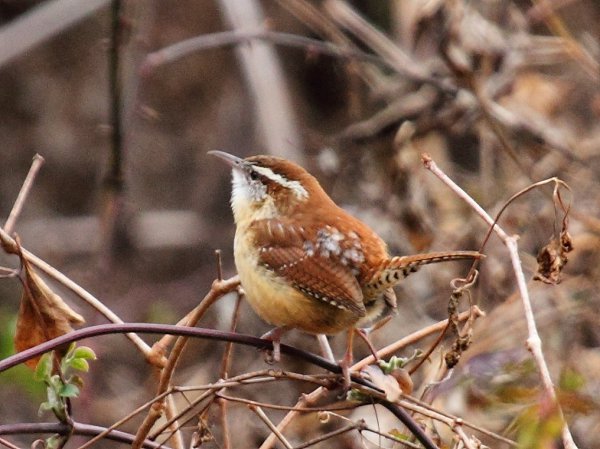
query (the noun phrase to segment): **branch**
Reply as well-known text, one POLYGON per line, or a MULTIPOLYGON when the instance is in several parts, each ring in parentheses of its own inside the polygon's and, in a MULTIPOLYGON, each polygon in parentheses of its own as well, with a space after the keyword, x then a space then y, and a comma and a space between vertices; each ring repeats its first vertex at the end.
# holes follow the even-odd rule
MULTIPOLYGON (((279 60, 272 46, 264 42, 257 42, 250 45, 237 46, 236 51, 243 75, 244 80, 247 84, 256 114, 255 121, 268 152, 277 154, 285 158, 302 162, 304 155, 300 150, 303 146, 301 136, 297 128, 295 113, 279 60)), ((235 0, 219 0, 217 3, 220 7, 222 17, 229 27, 236 30, 263 28, 265 20, 260 2, 256 0, 247 0, 242 2, 235 0)))
MULTIPOLYGON (((448 320, 444 320, 422 329, 391 344, 377 351, 377 357, 383 359, 403 348, 432 334, 442 331, 448 325, 448 320)), ((309 404, 315 402, 325 393, 326 389, 321 387, 308 394, 303 396, 298 402, 295 407, 305 404, 309 404)), ((278 423, 278 430, 283 431, 299 414, 295 411, 291 411, 278 423)), ((372 354, 355 364, 350 368, 350 372, 360 370, 366 366, 375 362, 375 358, 372 354)), ((270 449, 275 442, 275 438, 272 433, 261 446, 260 449, 270 449)), ((471 312, 464 312, 458 315, 460 321, 467 320, 471 312)))
MULTIPOLYGON (((199 319, 203 316, 210 306, 225 294, 237 288, 239 284, 239 278, 237 276, 225 281, 216 280, 213 284, 211 289, 191 315, 184 325, 188 326, 195 326, 199 319)), ((157 396, 161 396, 170 386, 172 377, 178 362, 187 342, 187 338, 180 336, 176 341, 174 346, 170 354, 166 365, 161 371, 159 385, 157 391, 157 396)), ((134 449, 139 448, 155 423, 162 415, 162 411, 165 400, 161 399, 154 403, 136 434, 136 440, 132 446, 134 449)))
MULTIPOLYGON (((0 372, 61 346, 87 338, 103 335, 119 333, 129 333, 170 334, 221 341, 226 341, 259 348, 273 350, 273 342, 252 336, 216 330, 172 325, 148 323, 125 323, 123 324, 108 324, 92 326, 63 335, 0 361, 0 372)), ((320 367, 337 374, 343 373, 341 367, 317 355, 285 344, 280 344, 281 353, 304 361, 320 367)), ((403 410, 384 400, 378 400, 393 412, 423 445, 427 449, 437 449, 437 447, 413 419, 403 410)), ((355 383, 376 392, 382 392, 375 385, 353 374, 350 379, 355 383)), ((321 388, 312 393, 320 391, 321 388)))
POLYGON ((529 335, 526 342, 527 349, 531 352, 539 371, 544 391, 557 409, 563 423, 562 431, 563 443, 567 449, 576 449, 577 447, 574 442, 557 397, 547 364, 542 351, 542 343, 537 328, 525 277, 518 252, 518 236, 510 236, 500 228, 494 219, 461 188, 444 173, 427 154, 423 154, 422 159, 425 167, 433 173, 474 209, 480 217, 489 224, 505 245, 509 252, 524 310, 529 335))
POLYGON ((18 195, 13 207, 4 226, 4 231, 10 235, 14 230, 16 222, 21 212, 28 195, 33 185, 35 179, 44 162, 44 158, 40 154, 35 154, 30 169, 18 195))
POLYGON ((43 3, 20 16, 0 29, 0 67, 14 58, 26 53, 27 51, 92 14, 107 4, 110 0, 88 0, 84 1, 76 0, 51 0, 43 3))
MULTIPOLYGON (((60 423, 24 423, 0 425, 0 435, 23 434, 57 433, 62 435, 71 433, 84 436, 95 436, 107 430, 103 427, 94 425, 73 422, 73 427, 60 423)), ((129 444, 133 443, 134 435, 125 432, 112 430, 105 434, 106 439, 122 443, 129 444)), ((146 440, 143 444, 143 448, 154 449, 170 449, 169 447, 152 441, 146 440)))

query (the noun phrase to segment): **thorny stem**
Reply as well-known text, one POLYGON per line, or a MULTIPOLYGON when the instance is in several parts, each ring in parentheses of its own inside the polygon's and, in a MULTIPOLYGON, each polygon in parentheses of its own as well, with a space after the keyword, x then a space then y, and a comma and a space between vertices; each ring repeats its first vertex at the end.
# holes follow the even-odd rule
MULTIPOLYGON (((557 409, 563 422, 562 432, 563 443, 567 449, 576 449, 577 447, 574 442, 556 395, 550 373, 542 351, 542 343, 537 329, 526 282, 518 252, 517 236, 508 236, 484 209, 438 167, 428 154, 423 154, 422 158, 424 165, 461 198, 475 210, 477 214, 487 222, 505 244, 509 252, 524 310, 529 335, 527 339, 526 344, 536 363, 546 395, 550 398, 557 409)), ((553 178, 540 182, 545 183, 553 181, 558 182, 553 178)))

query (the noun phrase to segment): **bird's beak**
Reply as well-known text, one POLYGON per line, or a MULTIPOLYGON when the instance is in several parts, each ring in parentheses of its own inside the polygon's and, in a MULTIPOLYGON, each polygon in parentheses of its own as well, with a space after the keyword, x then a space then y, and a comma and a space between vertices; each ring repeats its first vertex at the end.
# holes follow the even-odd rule
POLYGON ((238 157, 228 153, 221 151, 210 151, 206 154, 214 156, 220 159, 226 163, 231 167, 241 169, 244 164, 244 159, 238 157))

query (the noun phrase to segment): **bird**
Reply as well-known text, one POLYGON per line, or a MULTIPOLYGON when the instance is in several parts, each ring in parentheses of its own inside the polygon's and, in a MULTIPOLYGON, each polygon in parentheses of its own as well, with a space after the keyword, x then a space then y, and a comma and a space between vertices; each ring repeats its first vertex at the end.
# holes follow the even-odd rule
POLYGON ((423 265, 448 261, 481 258, 478 251, 451 251, 391 257, 386 244, 375 231, 337 205, 308 171, 291 161, 270 155, 257 155, 243 158, 221 151, 209 151, 209 155, 217 157, 230 166, 232 174, 231 206, 235 223, 234 252, 235 264, 247 301, 259 317, 276 327, 262 337, 273 342, 273 358, 278 362, 280 355, 280 339, 287 330, 297 329, 306 333, 331 335, 348 330, 348 345, 345 356, 340 363, 345 376, 349 380, 348 368, 352 361, 352 337, 354 330, 369 326, 383 316, 396 310, 397 302, 393 287, 423 265))

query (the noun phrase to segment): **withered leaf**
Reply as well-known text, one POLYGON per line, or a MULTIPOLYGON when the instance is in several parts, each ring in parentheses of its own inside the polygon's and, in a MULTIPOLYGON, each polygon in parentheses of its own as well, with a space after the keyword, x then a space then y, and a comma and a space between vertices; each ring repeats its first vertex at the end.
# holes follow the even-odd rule
POLYGON ((565 230, 560 233, 559 238, 552 238, 549 243, 540 250, 537 257, 538 267, 533 279, 541 281, 548 284, 556 284, 560 283, 562 270, 568 261, 567 253, 573 250, 571 235, 565 230))
MULTIPOLYGON (((69 307, 60 296, 53 292, 36 272, 19 249, 19 256, 21 260, 23 291, 20 302, 15 339, 15 348, 19 352, 30 348, 49 340, 73 331, 72 325, 85 323, 84 318, 69 307)), ((26 362, 27 366, 35 370, 39 357, 26 362)))
POLYGON ((391 374, 385 374, 380 367, 373 365, 369 365, 362 370, 361 373, 366 376, 379 388, 385 392, 386 398, 389 402, 394 402, 400 399, 403 393, 406 394, 411 394, 413 385, 407 371, 399 368, 393 370, 391 374))

